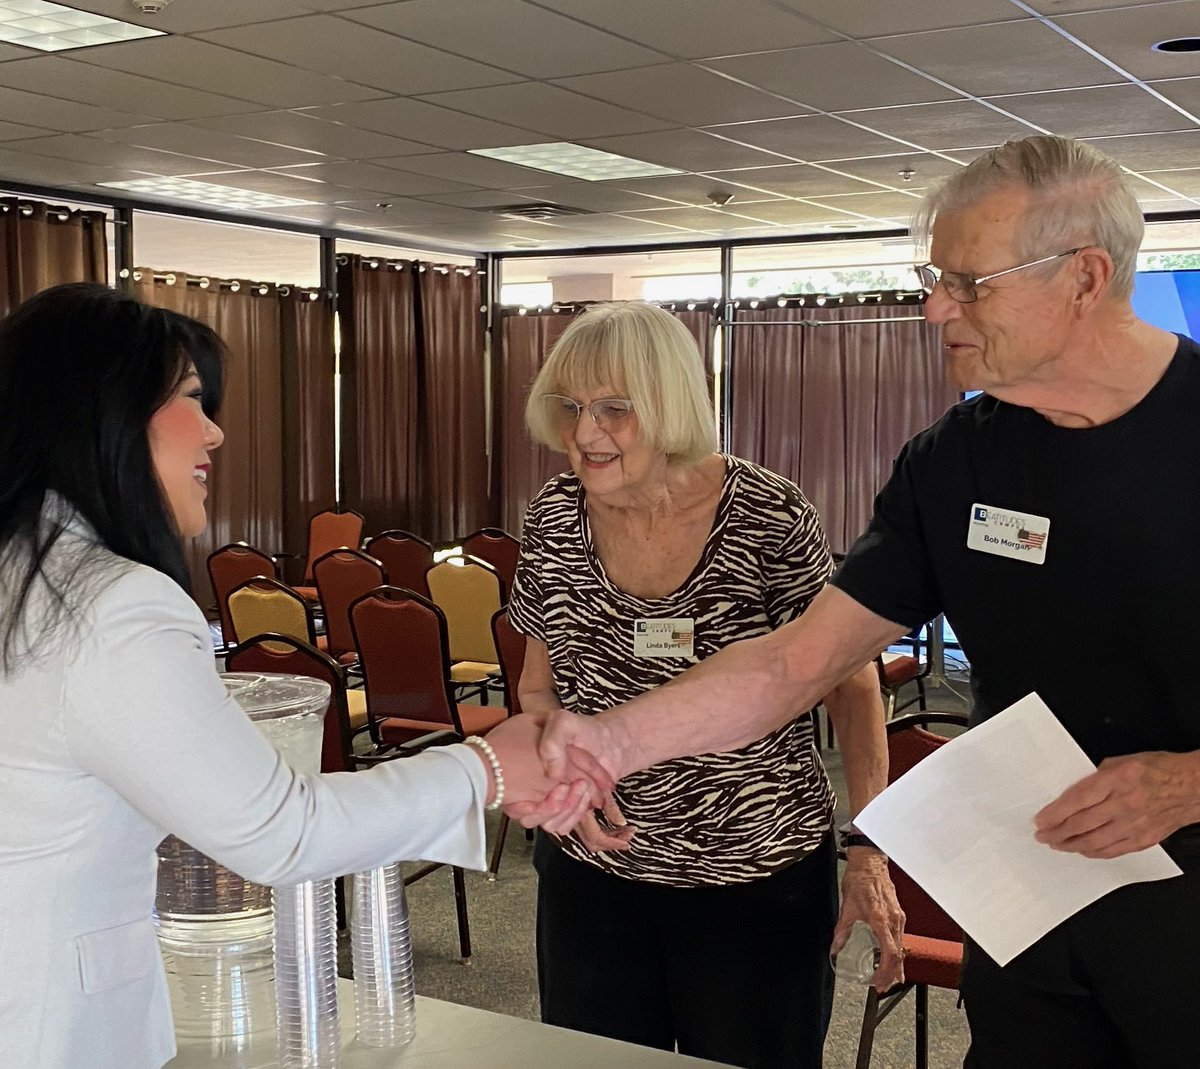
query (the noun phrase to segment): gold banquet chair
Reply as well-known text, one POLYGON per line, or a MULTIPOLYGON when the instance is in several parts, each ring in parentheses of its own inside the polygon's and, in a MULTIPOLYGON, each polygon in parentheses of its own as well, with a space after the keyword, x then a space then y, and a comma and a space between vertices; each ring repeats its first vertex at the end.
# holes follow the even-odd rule
POLYGON ((425 574, 431 600, 442 610, 447 622, 451 666, 450 681, 460 694, 477 692, 482 700, 492 682, 499 686, 500 664, 491 627, 492 618, 502 605, 502 580, 494 568, 482 560, 468 555, 451 557, 431 567, 425 574))

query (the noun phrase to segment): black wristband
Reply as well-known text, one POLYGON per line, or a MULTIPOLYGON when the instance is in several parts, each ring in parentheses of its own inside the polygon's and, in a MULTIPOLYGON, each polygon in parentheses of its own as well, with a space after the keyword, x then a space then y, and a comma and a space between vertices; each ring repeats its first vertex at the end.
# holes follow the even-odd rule
POLYGON ((869 837, 860 832, 853 831, 844 835, 842 842, 843 849, 854 847, 866 847, 878 850, 880 849, 869 837))

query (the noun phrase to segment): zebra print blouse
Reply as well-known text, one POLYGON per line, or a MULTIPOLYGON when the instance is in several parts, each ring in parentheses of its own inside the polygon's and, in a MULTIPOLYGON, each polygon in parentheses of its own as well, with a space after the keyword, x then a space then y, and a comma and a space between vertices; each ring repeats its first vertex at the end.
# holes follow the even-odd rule
MULTIPOLYGON (((801 614, 831 574, 831 556, 817 513, 794 484, 750 462, 727 455, 724 483, 713 526, 695 570, 675 593, 658 599, 632 597, 610 581, 593 549, 583 489, 573 472, 554 477, 530 503, 525 519, 521 553, 509 609, 514 627, 547 643, 554 682, 564 708, 592 715, 656 687, 733 641, 767 633, 801 614), (634 622, 649 618, 691 618, 695 623, 693 657, 641 657, 634 654, 634 622)), ((737 751, 676 759, 630 775, 617 786, 617 800, 627 819, 638 828, 628 851, 594 855, 572 836, 558 843, 571 857, 625 878, 680 887, 750 882, 790 865, 814 848, 831 826, 835 796, 815 748, 810 720, 804 717, 737 751)))

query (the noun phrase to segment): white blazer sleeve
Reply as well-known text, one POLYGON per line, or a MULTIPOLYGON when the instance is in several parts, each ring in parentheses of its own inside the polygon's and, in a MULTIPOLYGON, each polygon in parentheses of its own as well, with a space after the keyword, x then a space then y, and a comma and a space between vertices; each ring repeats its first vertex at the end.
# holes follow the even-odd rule
POLYGON ((485 868, 483 809, 487 778, 481 758, 468 746, 449 746, 385 764, 366 772, 306 776, 292 772, 227 693, 216 671, 207 627, 192 602, 172 581, 151 569, 137 567, 110 585, 94 602, 89 633, 64 678, 64 727, 69 748, 81 767, 109 785, 150 820, 254 882, 276 886, 363 870, 402 859, 424 859, 479 869, 485 868))

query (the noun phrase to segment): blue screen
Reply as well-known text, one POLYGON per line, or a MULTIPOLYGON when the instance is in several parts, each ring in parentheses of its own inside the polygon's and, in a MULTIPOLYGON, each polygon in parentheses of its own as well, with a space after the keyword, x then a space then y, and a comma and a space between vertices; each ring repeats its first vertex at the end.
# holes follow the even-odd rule
POLYGON ((1141 318, 1158 327, 1195 338, 1200 336, 1200 271, 1185 270, 1177 271, 1136 272, 1132 302, 1135 313, 1141 318))

